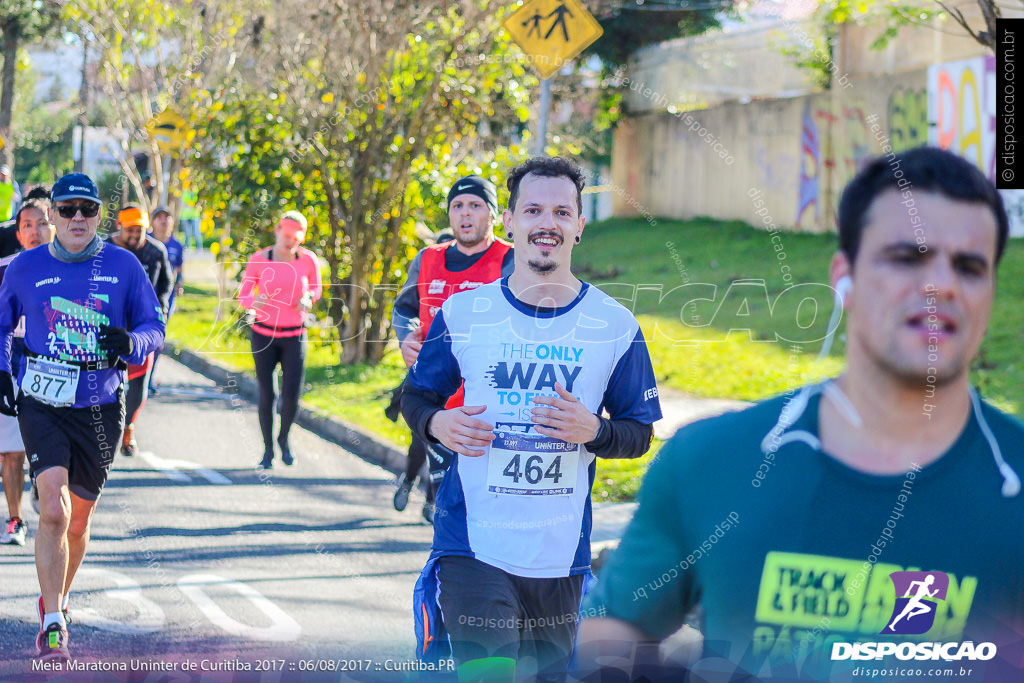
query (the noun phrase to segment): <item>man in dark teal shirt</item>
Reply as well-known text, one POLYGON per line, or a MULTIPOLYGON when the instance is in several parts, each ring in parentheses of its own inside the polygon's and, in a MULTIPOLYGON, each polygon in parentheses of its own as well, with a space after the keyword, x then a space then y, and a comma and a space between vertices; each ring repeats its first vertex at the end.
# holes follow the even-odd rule
MULTIPOLYGON (((725 658, 738 675, 754 674, 761 680, 848 680, 854 667, 869 667, 868 675, 893 680, 1011 680, 1020 674, 1019 635, 1024 624, 1024 503, 1018 474, 1024 471, 1024 425, 981 400, 969 382, 968 369, 983 340, 995 291, 996 268, 1007 241, 1008 223, 1000 195, 980 171, 959 157, 936 149, 921 148, 871 161, 845 189, 838 212, 840 246, 829 276, 847 316, 847 369, 841 376, 739 412, 699 422, 680 431, 655 458, 640 493, 638 511, 589 596, 586 613, 606 615, 583 623, 578 655, 583 677, 600 662, 620 661, 630 676, 638 673, 635 654, 675 633, 695 606, 703 607, 703 656, 725 658)), ((658 670, 668 665, 657 661, 638 664, 658 670)))

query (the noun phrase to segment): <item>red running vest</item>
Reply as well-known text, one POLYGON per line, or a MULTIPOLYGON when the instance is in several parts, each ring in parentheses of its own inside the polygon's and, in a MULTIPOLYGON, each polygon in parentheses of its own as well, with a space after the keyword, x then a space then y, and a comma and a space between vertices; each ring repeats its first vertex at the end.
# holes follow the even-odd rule
MULTIPOLYGON (((502 264, 505 256, 512 247, 510 243, 496 238, 481 258, 468 269, 460 272, 450 272, 445 267, 445 252, 447 248, 458 248, 448 243, 430 245, 422 252, 417 286, 419 293, 419 317, 424 339, 436 314, 445 300, 455 293, 471 290, 501 278, 502 264)), ((449 399, 444 408, 449 409, 463 405, 464 391, 462 387, 449 399)))

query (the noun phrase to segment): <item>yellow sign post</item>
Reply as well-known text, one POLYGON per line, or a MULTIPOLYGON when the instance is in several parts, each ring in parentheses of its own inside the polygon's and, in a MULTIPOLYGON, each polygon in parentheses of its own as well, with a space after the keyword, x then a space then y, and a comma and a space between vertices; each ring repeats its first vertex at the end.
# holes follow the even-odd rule
POLYGON ((505 21, 504 25, 518 45, 531 57, 535 70, 542 79, 549 78, 602 35, 603 30, 596 20, 579 0, 528 0, 505 21))
POLYGON ((155 141, 161 153, 168 154, 177 151, 185 141, 187 136, 186 123, 184 118, 174 110, 169 107, 146 123, 146 127, 151 139, 155 141))

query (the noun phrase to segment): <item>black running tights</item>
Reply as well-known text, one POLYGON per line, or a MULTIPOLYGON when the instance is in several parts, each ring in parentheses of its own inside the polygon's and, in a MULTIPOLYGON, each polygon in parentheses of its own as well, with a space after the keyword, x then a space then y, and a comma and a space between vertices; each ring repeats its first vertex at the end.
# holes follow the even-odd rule
POLYGON ((296 415, 303 381, 307 339, 305 331, 301 336, 285 337, 269 337, 253 331, 251 335, 251 343, 259 389, 258 413, 262 436, 266 453, 273 453, 273 415, 275 399, 275 368, 280 363, 282 371, 280 406, 280 427, 278 441, 279 445, 287 445, 289 432, 296 415))

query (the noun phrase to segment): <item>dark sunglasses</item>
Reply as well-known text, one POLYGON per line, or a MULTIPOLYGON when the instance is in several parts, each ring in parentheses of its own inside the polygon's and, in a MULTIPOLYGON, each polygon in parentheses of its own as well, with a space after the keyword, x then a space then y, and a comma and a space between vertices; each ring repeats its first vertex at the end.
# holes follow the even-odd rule
POLYGON ((83 217, 88 218, 95 217, 98 213, 100 208, 99 204, 88 202, 90 203, 58 206, 57 211, 62 218, 69 219, 74 218, 78 211, 81 211, 83 217))

